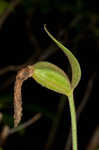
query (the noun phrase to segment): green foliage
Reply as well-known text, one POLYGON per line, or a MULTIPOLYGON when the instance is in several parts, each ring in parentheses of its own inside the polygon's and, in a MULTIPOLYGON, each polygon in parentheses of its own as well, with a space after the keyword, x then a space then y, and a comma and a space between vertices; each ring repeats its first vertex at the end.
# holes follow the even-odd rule
POLYGON ((3 150, 2 146, 1 148, 0 146, 0 150, 3 150))

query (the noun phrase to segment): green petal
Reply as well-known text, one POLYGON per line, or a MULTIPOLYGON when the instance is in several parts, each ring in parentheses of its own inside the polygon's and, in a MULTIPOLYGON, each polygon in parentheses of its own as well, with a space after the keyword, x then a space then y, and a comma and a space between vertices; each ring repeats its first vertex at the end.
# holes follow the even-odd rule
POLYGON ((56 44, 65 54, 67 56, 71 66, 72 70, 72 79, 71 84, 73 90, 78 84, 80 80, 81 76, 81 71, 79 63, 73 54, 65 47, 58 41, 50 34, 46 27, 46 25, 44 25, 44 28, 46 32, 49 36, 56 44))
POLYGON ((33 65, 33 76, 32 76, 38 83, 47 88, 54 91, 68 96, 71 91, 71 87, 70 82, 67 76, 60 68, 55 65, 52 64, 48 62, 39 62, 33 65))

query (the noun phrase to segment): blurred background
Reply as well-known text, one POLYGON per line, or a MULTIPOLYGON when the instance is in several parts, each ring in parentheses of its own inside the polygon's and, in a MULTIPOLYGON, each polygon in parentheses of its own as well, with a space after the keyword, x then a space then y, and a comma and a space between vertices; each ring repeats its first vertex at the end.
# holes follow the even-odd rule
POLYGON ((23 111, 23 115, 21 123, 23 125, 27 123, 29 119, 30 119, 38 113, 42 113, 42 116, 35 123, 16 131, 10 135, 7 133, 6 129, 13 129, 13 108, 14 86, 16 76, 18 71, 28 65, 34 64, 38 61, 42 61, 46 60, 55 64, 61 68, 71 76, 71 69, 67 59, 64 55, 48 36, 44 30, 44 24, 47 24, 48 30, 70 50, 71 50, 78 60, 81 66, 82 74, 81 80, 75 92, 75 103, 77 112, 78 126, 78 146, 79 150, 99 150, 99 102, 98 88, 99 82, 98 78, 99 50, 99 10, 97 1, 73 0, 4 0, 0 0, 0 150, 13 150, 21 149, 25 150, 29 149, 40 150, 53 150, 57 149, 66 150, 71 150, 71 133, 70 129, 71 127, 68 100, 63 96, 38 85, 34 80, 30 78, 24 82, 22 89, 23 111))

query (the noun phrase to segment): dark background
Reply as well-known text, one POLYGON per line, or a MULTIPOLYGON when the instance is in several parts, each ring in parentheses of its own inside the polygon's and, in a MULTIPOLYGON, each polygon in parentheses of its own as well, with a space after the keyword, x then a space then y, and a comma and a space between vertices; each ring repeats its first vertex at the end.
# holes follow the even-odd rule
MULTIPOLYGON (((98 4, 95 2, 78 0, 72 1, 74 0, 42 0, 44 1, 36 0, 22 0, 6 18, 0 30, 0 70, 10 65, 19 66, 23 64, 27 64, 32 64, 39 60, 40 56, 44 55, 45 59, 46 60, 55 64, 62 68, 65 71, 70 72, 70 67, 67 59, 64 55, 59 49, 55 51, 56 47, 47 35, 44 30, 43 26, 46 22, 48 29, 55 37, 63 42, 65 46, 71 50, 78 60, 81 66, 82 73, 82 77, 79 85, 75 91, 75 100, 76 108, 77 110, 86 92, 86 89, 88 82, 93 75, 95 75, 92 91, 84 108, 81 114, 78 124, 78 145, 80 150, 86 149, 87 146, 96 128, 99 124, 98 115, 99 114, 98 107, 98 98, 99 100, 98 91, 98 86, 99 82, 98 78, 99 50, 99 13, 98 4), (52 44, 52 51, 50 55, 49 54, 49 48, 52 44), (33 58, 27 63, 26 62, 32 55, 33 58)), ((21 148, 24 150, 29 149, 40 150, 44 149, 47 142, 52 125, 57 115, 55 116, 61 97, 65 100, 63 96, 59 94, 53 92, 40 86, 33 79, 29 79, 24 82, 22 89, 23 101, 23 118, 21 123, 25 122, 38 112, 43 112, 44 116, 38 121, 33 125, 23 130, 8 137, 3 147, 5 150, 9 149, 14 150, 21 148)), ((3 118, 1 125, 1 129, 6 124, 11 127, 13 126, 13 122, 12 118, 13 114, 13 93, 15 78, 17 71, 10 71, 0 76, 0 112, 4 113, 3 118)), ((53 143, 49 149, 53 150, 58 149, 64 149, 69 131, 70 127, 70 119, 68 102, 63 102, 65 103, 64 108, 62 112, 60 121, 56 136, 55 137, 53 143)), ((9 4, 12 2, 9 0, 9 4)))

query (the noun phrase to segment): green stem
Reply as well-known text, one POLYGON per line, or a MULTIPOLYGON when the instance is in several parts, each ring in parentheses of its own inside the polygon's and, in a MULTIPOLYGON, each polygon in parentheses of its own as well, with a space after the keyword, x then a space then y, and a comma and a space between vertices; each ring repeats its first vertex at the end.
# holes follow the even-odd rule
POLYGON ((68 96, 70 108, 71 118, 72 132, 72 140, 73 150, 77 150, 78 149, 77 146, 77 131, 76 118, 75 106, 74 101, 73 92, 72 94, 68 96))

